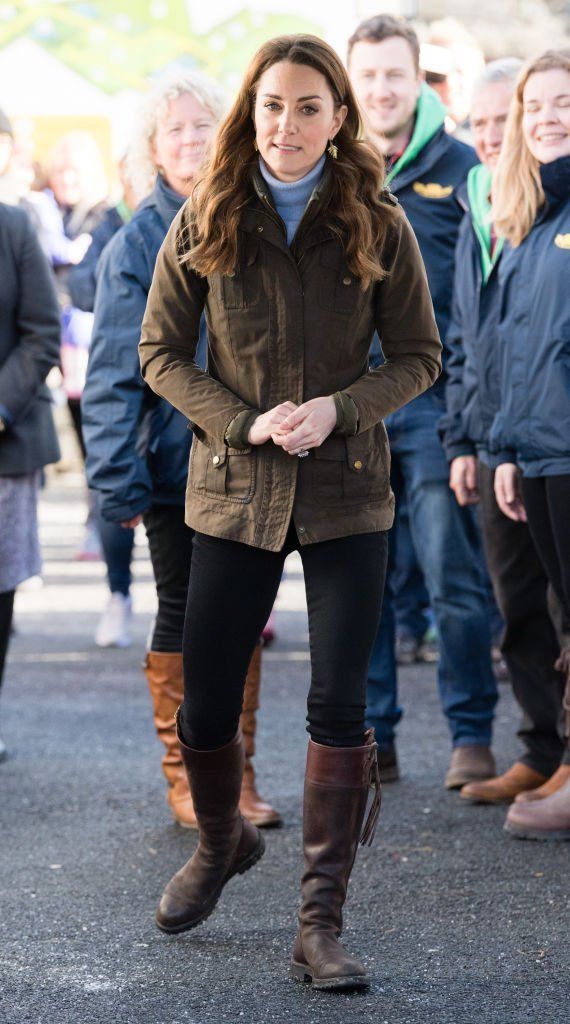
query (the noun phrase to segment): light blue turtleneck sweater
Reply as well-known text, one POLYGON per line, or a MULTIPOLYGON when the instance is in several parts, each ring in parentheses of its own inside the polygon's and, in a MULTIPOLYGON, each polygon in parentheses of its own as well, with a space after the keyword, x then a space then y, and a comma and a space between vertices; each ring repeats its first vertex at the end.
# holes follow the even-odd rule
POLYGON ((311 171, 298 181, 289 183, 280 181, 272 175, 263 159, 260 156, 260 170, 263 177, 269 186, 276 210, 286 225, 288 245, 290 245, 303 215, 313 190, 321 178, 326 159, 324 154, 319 161, 311 171))

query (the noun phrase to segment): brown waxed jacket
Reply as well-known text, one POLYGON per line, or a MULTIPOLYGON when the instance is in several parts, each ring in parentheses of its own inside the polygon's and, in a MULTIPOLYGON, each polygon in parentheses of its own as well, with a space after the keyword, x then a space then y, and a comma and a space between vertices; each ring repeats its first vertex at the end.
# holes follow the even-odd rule
POLYGON ((144 317, 140 347, 142 373, 149 386, 187 416, 194 426, 186 505, 186 522, 197 531, 274 551, 282 549, 292 517, 301 544, 390 528, 393 520, 389 449, 383 418, 428 388, 440 373, 441 348, 423 263, 412 228, 392 197, 387 197, 386 213, 391 225, 382 258, 388 277, 364 290, 347 266, 341 241, 331 230, 322 211, 326 194, 328 169, 312 195, 291 247, 287 245, 285 228, 272 204, 268 186, 258 174, 253 175, 251 202, 244 208, 239 229, 238 263, 235 274, 199 276, 179 260, 189 228, 188 203, 176 217, 160 251, 144 317), (288 400, 296 404, 326 395, 336 395, 337 429, 305 458, 289 455, 271 441, 261 446, 248 446, 247 435, 254 416, 288 400), (208 367, 205 373, 194 362, 203 310, 208 327, 208 367), (368 355, 374 331, 378 331, 386 363, 369 372, 368 355))

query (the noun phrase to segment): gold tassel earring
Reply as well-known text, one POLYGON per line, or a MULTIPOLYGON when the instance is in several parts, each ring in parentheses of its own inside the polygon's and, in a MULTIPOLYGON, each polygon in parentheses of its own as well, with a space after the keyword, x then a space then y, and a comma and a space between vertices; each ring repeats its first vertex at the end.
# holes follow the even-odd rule
POLYGON ((327 151, 331 158, 335 160, 338 158, 338 147, 333 143, 332 139, 331 139, 327 148, 327 151))

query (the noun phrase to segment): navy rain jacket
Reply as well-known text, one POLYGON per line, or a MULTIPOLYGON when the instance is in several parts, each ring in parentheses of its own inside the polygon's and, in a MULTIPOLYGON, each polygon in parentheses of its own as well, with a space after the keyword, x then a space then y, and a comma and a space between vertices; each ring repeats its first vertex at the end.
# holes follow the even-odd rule
POLYGON ((495 451, 505 448, 514 449, 517 462, 527 477, 570 474, 570 157, 563 157, 541 167, 541 178, 546 200, 530 232, 517 248, 505 248, 501 260, 499 276, 502 292, 500 322, 498 326, 501 386, 501 407, 492 429, 491 442, 495 451))
MULTIPOLYGON (((449 136, 442 125, 413 160, 390 180, 390 186, 403 208, 415 232, 425 265, 437 323, 442 342, 446 337, 450 319, 452 288, 456 242, 464 210, 457 197, 457 190, 465 180, 471 167, 478 162, 474 149, 449 136)), ((443 391, 446 369, 446 352, 444 344, 444 372, 431 390, 443 391)))
MULTIPOLYGON (((158 252, 173 219, 185 200, 165 184, 159 175, 153 192, 138 208, 131 221, 117 232, 104 250, 98 266, 94 329, 89 356, 87 379, 81 403, 84 440, 87 450, 86 467, 89 486, 101 494, 101 513, 110 521, 120 522, 133 518, 155 503, 184 505, 184 500, 192 435, 185 417, 148 388, 141 376, 138 349, 142 321, 158 252)), ((203 320, 198 361, 205 353, 205 326, 203 320)))
POLYGON ((501 255, 494 263, 484 281, 480 242, 474 224, 466 190, 463 186, 458 192, 458 200, 465 208, 466 214, 460 227, 456 250, 451 318, 446 340, 448 355, 447 361, 446 412, 438 423, 447 458, 450 462, 458 456, 476 455, 492 469, 502 461, 513 460, 513 453, 506 451, 490 455, 490 432, 500 407, 500 391, 498 337, 498 326, 500 310, 499 270, 501 255))

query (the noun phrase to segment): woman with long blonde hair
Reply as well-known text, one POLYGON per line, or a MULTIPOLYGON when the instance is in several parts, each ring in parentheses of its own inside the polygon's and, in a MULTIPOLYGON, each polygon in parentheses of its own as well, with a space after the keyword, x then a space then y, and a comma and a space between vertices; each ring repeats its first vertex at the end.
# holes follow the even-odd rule
MULTIPOLYGON (((568 298, 570 275, 570 50, 548 51, 528 64, 520 74, 508 118, 504 142, 493 185, 493 220, 498 231, 510 244, 501 261, 502 314, 499 329, 501 372, 501 409, 491 433, 497 449, 512 451, 512 456, 495 471, 495 493, 502 513, 515 520, 528 520, 530 533, 560 608, 552 609, 562 648, 555 667, 566 675, 565 713, 567 738, 570 733, 570 533, 567 520, 570 503, 570 309, 568 298)), ((507 817, 506 828, 519 837, 570 839, 570 750, 567 744, 561 767, 541 788, 518 796, 507 817)))
POLYGON ((342 909, 359 838, 371 841, 379 808, 376 743, 365 727, 367 666, 379 618, 393 505, 389 482, 389 453, 382 418, 431 385, 439 373, 441 349, 422 261, 412 231, 395 202, 382 192, 383 168, 380 158, 360 137, 359 111, 342 62, 328 45, 314 36, 288 36, 268 41, 253 58, 233 106, 219 131, 209 165, 170 231, 159 256, 145 316, 140 348, 142 371, 148 383, 192 419, 195 435, 188 482, 186 517, 195 534, 185 627, 185 697, 178 719, 178 734, 198 820, 200 841, 194 856, 168 883, 156 921, 165 932, 181 932, 196 926, 211 913, 227 880, 253 866, 265 851, 262 837, 237 811, 244 750, 238 725, 247 663, 274 601, 286 556, 296 548, 303 561, 308 601, 312 676, 308 700, 309 744, 305 781, 303 831, 305 859, 299 929, 293 952, 293 976, 321 988, 366 987, 366 969, 340 945, 342 909), (205 373, 194 361, 203 310, 208 324, 208 367, 205 373), (375 329, 381 336, 386 362, 369 372, 368 354, 375 329), (362 828, 370 779, 377 780, 377 794, 366 825, 362 828))

